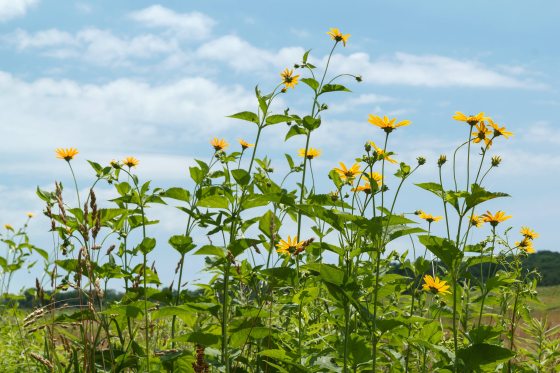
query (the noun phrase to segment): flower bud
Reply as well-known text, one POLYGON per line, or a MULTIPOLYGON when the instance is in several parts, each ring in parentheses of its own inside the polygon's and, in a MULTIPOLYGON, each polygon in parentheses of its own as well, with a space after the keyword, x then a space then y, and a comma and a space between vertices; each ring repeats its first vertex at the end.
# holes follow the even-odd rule
POLYGON ((493 156, 491 160, 491 163, 492 167, 498 167, 501 162, 501 157, 499 156, 493 156))
POLYGON ((424 165, 426 163, 426 159, 425 158, 420 156, 420 157, 417 158, 418 164, 419 165, 424 165))
POLYGON ((362 82, 363 80, 361 75, 356 75, 358 76, 355 76, 356 81, 358 82, 362 82))
POLYGON ((445 164, 447 160, 446 155, 442 154, 443 155, 440 155, 437 162, 438 166, 439 167, 440 167, 444 164, 445 164))
POLYGON ((372 147, 370 143, 368 142, 366 142, 365 147, 364 145, 365 151, 369 153, 371 151, 372 147))

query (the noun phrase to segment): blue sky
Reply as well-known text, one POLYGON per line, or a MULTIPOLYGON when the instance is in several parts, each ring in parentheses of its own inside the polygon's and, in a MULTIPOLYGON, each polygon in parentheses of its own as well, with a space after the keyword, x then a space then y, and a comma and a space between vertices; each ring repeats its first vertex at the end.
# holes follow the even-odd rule
MULTIPOLYGON (((503 163, 488 180, 487 188, 510 193, 513 197, 486 205, 491 210, 503 209, 515 216, 509 221, 516 230, 527 224, 542 234, 535 244, 536 250, 559 250, 554 233, 558 207, 560 130, 556 121, 560 113, 560 50, 556 47, 560 28, 560 3, 553 1, 530 2, 482 1, 457 2, 441 1, 358 1, 343 5, 339 2, 185 1, 108 1, 0 0, 0 223, 20 224, 29 210, 39 215, 29 226, 34 241, 49 251, 48 221, 41 216, 42 205, 34 193, 36 186, 51 188, 55 179, 71 186, 66 164, 54 158, 54 148, 75 146, 81 151, 74 164, 84 190, 92 179, 85 159, 106 163, 132 154, 141 160, 137 173, 157 186, 190 186, 186 171, 195 157, 205 159, 210 155, 208 142, 212 136, 226 137, 233 144, 238 137, 252 138, 251 128, 225 116, 255 107, 252 90, 257 83, 265 90, 278 84, 280 71, 298 61, 305 50, 311 49, 312 61, 321 66, 332 44, 325 32, 332 26, 352 35, 346 48, 338 48, 332 64, 333 71, 362 74, 364 83, 346 82, 354 93, 333 95, 312 145, 323 149, 323 156, 315 163, 315 174, 325 174, 340 161, 350 162, 361 153, 365 140, 381 141, 382 133, 367 123, 368 114, 385 114, 414 122, 411 126, 395 132, 390 145, 398 154, 398 159, 412 163, 419 154, 427 157, 429 164, 411 182, 432 181, 436 171, 434 164, 440 153, 449 155, 466 134, 465 127, 450 118, 456 110, 471 113, 483 111, 516 134, 512 139, 498 141, 491 152, 503 157, 503 163)), ((298 139, 282 142, 285 127, 279 126, 269 131, 263 143, 276 160, 279 175, 285 168, 282 152, 296 153, 301 144, 298 139)), ((170 206, 151 212, 163 222, 150 233, 165 243, 165 237, 183 231, 184 218, 170 206)), ((410 184, 397 209, 408 212, 420 208, 440 215, 439 203, 410 184)), ((282 97, 278 109, 289 105, 293 112, 303 112, 308 107, 305 94, 290 93, 282 97)), ((158 265, 167 283, 175 260, 163 243, 158 249, 158 265)), ((99 193, 109 199, 110 191, 102 188, 99 193)), ((17 285, 30 285, 23 275, 17 285)))

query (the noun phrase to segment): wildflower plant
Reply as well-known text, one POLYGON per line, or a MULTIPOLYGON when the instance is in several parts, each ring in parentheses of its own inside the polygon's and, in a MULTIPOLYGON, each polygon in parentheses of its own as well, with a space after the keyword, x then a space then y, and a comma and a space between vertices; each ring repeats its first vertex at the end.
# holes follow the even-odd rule
MULTIPOLYGON (((314 66, 308 50, 293 67, 285 67, 273 89, 255 88, 255 107, 229 116, 252 125, 253 137, 239 140, 235 147, 218 135, 209 140, 206 160, 197 159, 188 171, 192 187, 152 188, 150 181, 141 181, 135 172, 143 164, 133 156, 104 165, 89 161, 95 175, 84 196, 72 169, 79 153, 76 148, 56 149, 56 155, 68 164, 76 193, 67 194, 59 181, 52 192, 38 189, 53 236, 52 254, 41 251, 52 290, 45 297, 44 284, 37 282, 38 307, 25 318, 20 330, 42 340, 41 347, 26 345, 27 366, 36 365, 47 371, 290 372, 444 372, 513 371, 519 367, 549 367, 542 357, 549 356, 550 332, 536 321, 521 324, 528 311, 525 300, 535 297, 536 273, 524 271, 523 260, 535 250, 533 243, 539 234, 524 226, 513 240, 509 238, 508 215, 502 210, 483 210, 483 203, 509 195, 485 189, 484 180, 502 159, 489 151, 513 134, 483 113, 468 115, 458 112, 451 118, 464 124, 466 137, 449 158, 445 154, 432 161, 419 155, 414 164, 404 163, 393 149, 392 136, 414 123, 375 112, 364 118, 364 145, 353 160, 337 160, 324 178, 316 178, 312 169, 316 159, 329 153, 314 147, 315 133, 328 125, 328 100, 332 93, 350 92, 346 85, 362 82, 362 77, 351 74, 332 75, 329 69, 334 52, 348 43, 350 35, 332 27, 328 32, 332 45, 323 67, 314 66), (172 205, 184 214, 184 228, 167 239, 176 263, 173 282, 162 285, 156 270, 154 249, 167 250, 152 237, 149 208, 156 204, 172 205), (432 163, 438 170, 438 180, 415 184, 432 195, 442 212, 425 212, 412 205, 404 214, 396 211, 398 201, 418 169, 432 163), (305 145, 294 154, 285 154, 289 172, 278 176, 278 161, 267 157, 261 144, 269 126, 286 126, 285 142, 299 136, 305 145), (275 100, 281 95, 306 95, 310 98, 309 112, 275 111, 275 100), (204 256, 204 271, 211 275, 207 283, 186 283, 186 273, 194 273, 191 256, 204 256), (116 302, 105 301, 109 283, 122 282, 125 294, 116 302), (534 346, 519 339, 517 330, 522 327, 541 337, 543 344, 534 346), (76 305, 67 305, 57 300, 69 289, 77 292, 76 305), (96 191, 101 186, 112 188, 114 198, 99 202, 96 191), (489 234, 484 240, 473 242, 473 230, 489 234), (443 228, 443 238, 433 234, 436 224, 443 228), (457 159, 465 156, 466 168, 459 169, 457 159), (405 243, 405 250, 395 250, 395 243, 405 243), (480 147, 480 158, 475 158, 473 147, 480 147)), ((11 256, 1 261, 4 278, 10 265, 26 258, 18 254, 29 248, 25 233, 6 224, 2 237, 11 256), (12 243, 17 236, 23 237, 24 248, 12 243)))

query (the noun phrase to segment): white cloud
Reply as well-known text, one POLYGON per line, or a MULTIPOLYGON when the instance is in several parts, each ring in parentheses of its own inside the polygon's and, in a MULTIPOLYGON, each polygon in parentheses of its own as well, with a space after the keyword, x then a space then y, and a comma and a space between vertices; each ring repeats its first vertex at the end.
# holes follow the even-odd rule
POLYGON ((204 59, 213 60, 225 63, 237 71, 241 71, 268 70, 272 67, 279 68, 288 67, 299 61, 305 50, 300 47, 290 47, 282 48, 276 52, 258 48, 246 41, 234 35, 227 35, 222 37, 212 40, 204 44, 197 50, 196 54, 199 58, 204 59))
POLYGON ((537 121, 531 125, 523 131, 523 140, 526 141, 535 142, 543 144, 560 145, 560 130, 554 127, 547 121, 537 121))
MULTIPOLYGON (((2 115, 1 130, 3 137, 19 140, 3 142, 0 154, 2 172, 21 175, 29 175, 31 171, 50 173, 44 162, 45 157, 52 157, 54 148, 74 146, 79 148, 85 159, 93 159, 96 154, 105 154, 109 157, 121 154, 161 154, 163 148, 167 154, 179 154, 185 157, 192 155, 199 141, 230 132, 248 128, 225 116, 253 107, 254 101, 252 94, 239 86, 220 86, 212 81, 202 78, 187 78, 169 83, 156 85, 129 79, 119 79, 102 85, 82 84, 69 80, 41 79, 29 82, 19 79, 8 73, 0 72, 0 111, 2 115)), ((177 165, 180 161, 174 158, 160 161, 154 159, 148 164, 177 165)), ((185 167, 175 172, 184 172, 185 167)))
POLYGON ((122 66, 130 65, 132 59, 144 59, 166 54, 178 52, 178 47, 175 41, 162 38, 152 34, 144 34, 128 38, 115 36, 111 31, 94 28, 87 28, 73 34, 55 29, 51 29, 32 33, 19 29, 11 35, 5 36, 4 40, 15 45, 19 50, 38 49, 48 56, 61 59, 72 58, 78 58, 90 63, 107 66, 122 66))
POLYGON ((23 16, 26 14, 29 9, 35 6, 39 3, 39 0, 0 0, 0 22, 9 20, 10 19, 23 16))
POLYGON ((523 70, 512 65, 506 70, 503 65, 496 69, 492 69, 477 61, 469 60, 461 60, 439 55, 416 55, 398 52, 391 56, 372 60, 367 53, 355 53, 348 56, 337 54, 332 57, 331 65, 336 72, 349 72, 362 75, 365 83, 392 85, 404 85, 434 87, 449 87, 453 86, 470 87, 538 88, 545 88, 542 84, 520 77, 523 70))
POLYGON ((178 13, 172 10, 159 5, 155 5, 130 13, 130 18, 148 27, 155 28, 162 28, 168 30, 174 35, 183 39, 202 39, 209 36, 216 22, 208 16, 202 13, 197 12, 185 13, 178 13))
POLYGON ((330 106, 329 111, 336 113, 344 113, 352 111, 356 109, 356 107, 363 106, 367 106, 371 107, 372 112, 382 112, 378 105, 384 103, 394 102, 397 100, 392 97, 374 94, 360 94, 359 96, 348 99, 334 104, 330 106))

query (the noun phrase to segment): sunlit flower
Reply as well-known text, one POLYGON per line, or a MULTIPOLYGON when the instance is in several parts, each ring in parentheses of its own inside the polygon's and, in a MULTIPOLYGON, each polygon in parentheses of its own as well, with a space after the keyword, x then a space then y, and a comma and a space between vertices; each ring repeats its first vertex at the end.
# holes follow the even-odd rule
POLYGON ((226 139, 219 139, 215 137, 210 143, 214 148, 217 151, 225 150, 229 145, 225 140, 226 139))
POLYGON ((9 224, 5 224, 4 227, 6 230, 10 230, 12 231, 14 230, 12 225, 9 224))
POLYGON ((293 69, 289 69, 287 68, 280 74, 282 78, 282 84, 284 84, 286 89, 287 88, 293 88, 298 84, 298 80, 300 75, 293 75, 293 69))
POLYGON ((368 182, 367 182, 363 185, 359 185, 354 188, 351 189, 351 191, 358 192, 363 192, 367 194, 370 194, 372 190, 371 188, 371 184, 368 182))
POLYGON ((473 126, 484 120, 489 118, 484 116, 484 112, 481 112, 476 115, 472 115, 468 116, 460 112, 456 112, 454 116, 452 118, 458 121, 462 121, 467 123, 472 126, 473 126))
POLYGON ((254 144, 247 143, 245 140, 241 139, 238 140, 238 141, 241 146, 243 150, 247 149, 251 147, 254 147, 254 144))
POLYGON ((326 33, 331 36, 332 40, 336 41, 337 42, 342 42, 345 47, 348 39, 351 35, 349 34, 345 34, 343 35, 338 28, 330 28, 329 32, 326 33))
POLYGON ((504 211, 497 211, 494 215, 489 211, 486 212, 486 213, 481 216, 482 220, 489 223, 494 227, 498 225, 500 223, 512 217, 513 216, 506 216, 504 211))
POLYGON ((56 156, 57 158, 67 160, 65 161, 69 161, 71 160, 79 153, 77 149, 75 148, 58 148, 55 150, 56 156))
POLYGON ((298 238, 297 235, 292 238, 288 235, 286 240, 281 239, 277 245, 277 252, 281 254, 291 255, 293 254, 297 254, 303 250, 305 241, 298 242, 298 238))
POLYGON ((489 124, 490 124, 494 131, 493 132, 494 137, 503 136, 507 138, 513 136, 513 133, 506 130, 506 127, 499 127, 499 125, 492 120, 493 119, 487 118, 489 124))
POLYGON ((514 245, 524 251, 530 254, 535 252, 532 241, 528 238, 526 237, 525 236, 521 242, 515 242, 514 245))
POLYGON ((475 214, 476 215, 472 215, 469 220, 470 225, 478 228, 484 224, 484 222, 480 216, 475 214))
POLYGON ((539 234, 527 227, 522 227, 521 231, 520 232, 525 238, 533 240, 539 237, 539 234))
POLYGON ((31 219, 32 218, 36 215, 35 214, 31 212, 29 212, 25 215, 27 215, 27 217, 31 219))
POLYGON ((449 290, 448 290, 450 287, 444 280, 440 280, 436 275, 435 279, 430 275, 425 275, 424 278, 423 290, 428 291, 434 294, 442 293, 443 294, 450 294, 449 290))
POLYGON ((305 157, 310 160, 316 158, 320 156, 321 152, 320 150, 313 148, 309 148, 306 153, 304 148, 300 148, 298 152, 298 156, 303 157, 301 158, 305 157))
POLYGON ((419 215, 419 219, 420 218, 427 221, 429 223, 437 222, 442 219, 442 216, 434 216, 430 214, 424 213, 426 212, 421 211, 419 215))
POLYGON ((372 141, 369 142, 369 143, 374 149, 378 156, 378 159, 384 159, 389 162, 395 164, 397 163, 397 160, 394 159, 389 156, 384 150, 380 148, 372 141))
POLYGON ((478 143, 482 141, 484 141, 489 148, 492 144, 492 139, 489 137, 492 135, 492 131, 489 130, 484 123, 485 122, 479 122, 476 126, 477 131, 471 132, 474 137, 473 141, 474 143, 478 143))
POLYGON ((347 168, 345 164, 343 162, 339 162, 340 168, 334 168, 335 171, 340 175, 341 179, 346 180, 344 181, 352 182, 357 175, 361 172, 360 170, 360 166, 358 163, 354 163, 350 168, 347 168))
POLYGON ((386 133, 390 133, 396 128, 409 125, 411 122, 408 120, 404 120, 397 123, 396 117, 391 119, 386 116, 381 117, 376 115, 370 114, 368 118, 368 122, 383 129, 386 133))
POLYGON ((127 157, 122 161, 124 165, 128 166, 129 168, 134 167, 135 167, 139 164, 139 160, 134 157, 130 156, 128 157, 127 157))
POLYGON ((378 186, 381 186, 382 184, 382 180, 383 178, 381 174, 377 172, 373 172, 368 174, 368 176, 378 184, 378 186))

